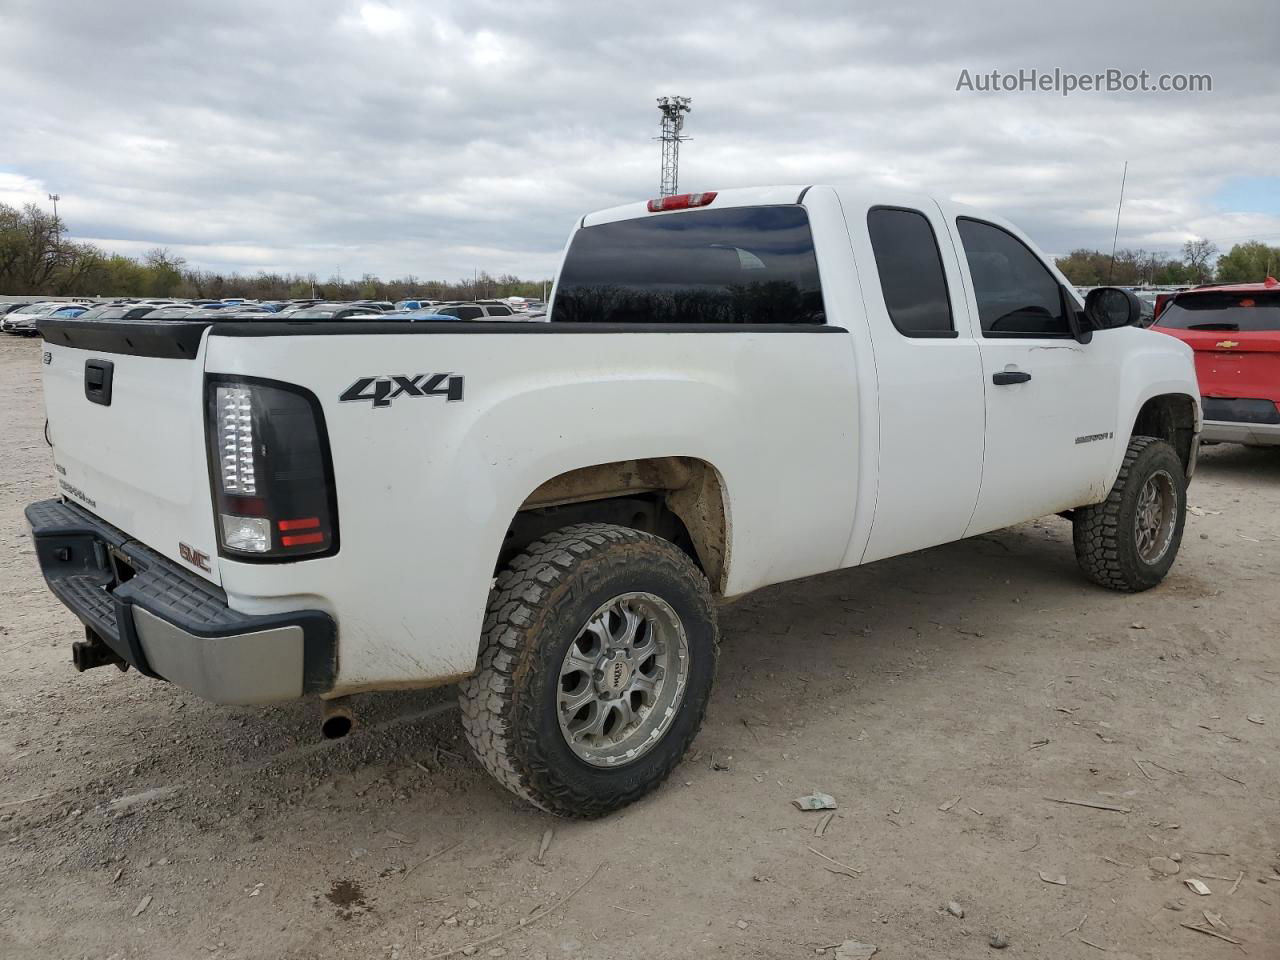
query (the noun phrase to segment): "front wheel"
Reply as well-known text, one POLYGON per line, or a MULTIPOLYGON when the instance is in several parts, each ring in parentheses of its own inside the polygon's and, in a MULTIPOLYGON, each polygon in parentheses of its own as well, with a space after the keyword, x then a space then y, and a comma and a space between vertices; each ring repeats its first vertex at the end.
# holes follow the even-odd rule
POLYGON ((489 603, 478 669, 459 691, 464 731, 480 762, 508 789, 544 810, 562 816, 597 817, 629 804, 659 785, 681 759, 700 727, 710 691, 717 657, 716 613, 706 578, 678 546, 641 531, 598 522, 564 527, 531 544, 498 575, 489 603))
POLYGON ((1077 509, 1073 515, 1075 552, 1081 569, 1092 581, 1109 588, 1132 593, 1159 585, 1171 568, 1180 546, 1186 516, 1186 479, 1183 466, 1171 444, 1158 438, 1139 436, 1131 439, 1118 477, 1106 501, 1077 509))

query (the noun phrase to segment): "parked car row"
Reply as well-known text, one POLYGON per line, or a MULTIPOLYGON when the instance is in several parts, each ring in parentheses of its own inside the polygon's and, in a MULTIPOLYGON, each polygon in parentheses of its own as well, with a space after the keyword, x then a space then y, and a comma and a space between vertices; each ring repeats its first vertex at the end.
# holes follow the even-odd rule
POLYGON ((287 301, 254 301, 233 298, 225 300, 118 300, 90 303, 45 302, 0 304, 0 331, 18 335, 36 336, 38 320, 48 317, 111 321, 144 319, 162 321, 193 319, 244 320, 267 319, 307 321, 388 320, 452 322, 457 321, 538 321, 546 319, 545 303, 538 301, 511 302, 500 300, 455 301, 403 300, 397 302, 368 300, 332 302, 312 299, 287 301))
POLYGON ((73 318, 86 312, 86 305, 56 302, 54 303, 11 303, 0 304, 0 330, 19 335, 36 335, 36 321, 51 316, 73 318))

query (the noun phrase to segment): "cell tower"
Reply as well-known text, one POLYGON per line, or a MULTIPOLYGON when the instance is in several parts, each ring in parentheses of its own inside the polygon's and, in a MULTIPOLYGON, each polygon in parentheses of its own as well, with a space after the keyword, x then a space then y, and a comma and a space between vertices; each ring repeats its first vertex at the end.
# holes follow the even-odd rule
POLYGON ((660 139, 661 145, 661 171, 660 196, 674 195, 678 188, 678 168, 680 143, 688 138, 682 135, 684 114, 691 111, 691 98, 678 96, 657 98, 658 107, 662 114, 660 139))

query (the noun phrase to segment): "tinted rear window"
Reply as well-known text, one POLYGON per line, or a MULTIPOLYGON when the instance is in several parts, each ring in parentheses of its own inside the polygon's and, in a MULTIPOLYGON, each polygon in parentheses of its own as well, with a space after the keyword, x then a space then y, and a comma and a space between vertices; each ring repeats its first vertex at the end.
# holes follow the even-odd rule
POLYGON ((583 228, 576 233, 560 275, 552 316, 553 322, 699 324, 820 324, 826 321, 808 214, 799 206, 768 206, 694 211, 620 221, 583 228))
POLYGON ((1280 330, 1280 292, 1238 293, 1216 292, 1201 292, 1181 295, 1173 300, 1159 316, 1156 326, 1180 329, 1195 329, 1251 332, 1280 330))
POLYGON ((937 241, 928 219, 920 211, 891 208, 875 208, 868 213, 868 227, 887 310, 894 327, 908 337, 955 336, 946 280, 937 241))

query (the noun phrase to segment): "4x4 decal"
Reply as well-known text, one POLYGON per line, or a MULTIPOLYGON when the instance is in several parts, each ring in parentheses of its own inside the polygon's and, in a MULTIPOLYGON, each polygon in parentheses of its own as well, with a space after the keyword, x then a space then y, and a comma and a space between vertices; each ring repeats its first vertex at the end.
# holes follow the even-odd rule
POLYGON ((359 378, 339 396, 340 402, 371 401, 374 408, 388 407, 399 396, 424 397, 444 396, 449 403, 463 400, 464 376, 448 373, 404 375, 359 378))

